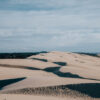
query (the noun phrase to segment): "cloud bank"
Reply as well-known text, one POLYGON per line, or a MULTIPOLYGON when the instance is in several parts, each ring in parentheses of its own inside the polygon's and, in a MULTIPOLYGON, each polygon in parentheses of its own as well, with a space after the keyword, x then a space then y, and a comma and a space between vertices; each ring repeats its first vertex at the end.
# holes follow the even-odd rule
POLYGON ((100 0, 83 0, 85 1, 77 0, 67 0, 69 1, 63 0, 0 0, 0 48, 0 52, 30 51, 51 50, 73 51, 90 52, 99 52, 100 50, 99 43, 100 45, 100 12, 99 14, 100 8, 100 0))

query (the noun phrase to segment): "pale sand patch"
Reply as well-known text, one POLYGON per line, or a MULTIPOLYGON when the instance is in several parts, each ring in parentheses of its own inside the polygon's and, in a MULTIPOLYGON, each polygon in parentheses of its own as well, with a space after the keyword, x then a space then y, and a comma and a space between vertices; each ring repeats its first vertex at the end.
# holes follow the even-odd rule
POLYGON ((50 62, 45 62, 37 60, 31 59, 0 59, 0 63, 1 67, 3 65, 16 65, 14 66, 18 68, 19 66, 19 68, 28 67, 34 67, 43 69, 47 67, 50 67, 59 66, 55 64, 50 62))
MULTIPOLYGON (((11 94, 12 95, 8 94, 0 94, 0 100, 91 100, 89 99, 78 98, 66 97, 67 98, 58 97, 44 96, 40 96, 26 95, 17 95, 19 94, 15 95, 11 94)), ((100 100, 98 99, 90 99, 93 100, 100 100)))

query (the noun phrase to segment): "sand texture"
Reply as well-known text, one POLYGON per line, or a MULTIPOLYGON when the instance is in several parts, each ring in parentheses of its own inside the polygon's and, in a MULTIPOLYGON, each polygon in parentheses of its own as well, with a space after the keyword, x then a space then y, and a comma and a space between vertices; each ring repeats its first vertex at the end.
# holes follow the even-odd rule
POLYGON ((25 59, 0 59, 0 100, 34 100, 83 100, 100 100, 100 57, 95 57, 83 54, 72 53, 64 52, 52 51, 54 52, 44 53, 39 53, 41 54, 31 56, 25 59))

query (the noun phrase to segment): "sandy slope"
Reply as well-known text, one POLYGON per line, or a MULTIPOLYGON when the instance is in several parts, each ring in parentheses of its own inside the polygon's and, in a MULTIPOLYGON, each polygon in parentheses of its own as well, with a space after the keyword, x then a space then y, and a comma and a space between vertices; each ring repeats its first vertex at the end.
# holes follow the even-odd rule
MULTIPOLYGON (((61 89, 62 92, 60 92, 57 94, 65 92, 63 88, 59 88, 59 86, 63 85, 69 85, 68 86, 65 86, 68 91, 66 93, 69 91, 74 93, 73 94, 74 96, 76 92, 73 92, 73 89, 76 91, 78 91, 77 94, 81 91, 84 95, 84 91, 75 89, 76 86, 73 88, 69 86, 70 85, 75 84, 77 85, 77 88, 81 85, 76 84, 81 84, 85 84, 85 88, 87 88, 89 84, 93 83, 91 87, 96 88, 99 86, 100 88, 100 58, 90 56, 86 55, 82 55, 73 53, 61 52, 56 52, 56 51, 54 52, 46 53, 33 56, 29 57, 26 59, 0 59, 0 83, 2 88, 1 93, 7 92, 7 93, 11 91, 15 93, 15 91, 16 91, 22 94, 22 93, 26 93, 30 89, 38 88, 43 87, 42 90, 47 87, 54 86, 58 86, 57 88, 61 89), (8 84, 3 84, 3 83, 7 83, 8 84), (27 90, 27 91, 25 92, 25 90, 27 90), (87 82, 88 84, 86 84, 87 82), (96 84, 97 83, 99 84, 96 84)), ((90 96, 99 98, 100 96, 97 96, 100 94, 95 95, 87 93, 85 94, 90 96)), ((17 95, 10 96, 12 95, 7 95, 9 98, 6 100, 12 100, 13 96, 15 97, 17 95)), ((49 99, 45 99, 48 97, 43 97, 42 96, 43 100, 49 100, 49 99)), ((33 98, 33 95, 32 97, 27 96, 26 98, 31 98, 28 100, 32 100, 30 99, 33 98)), ((57 100, 55 98, 51 98, 50 100, 57 100)), ((83 97, 81 97, 81 99, 88 96, 83 95, 85 96, 83 97)), ((54 93, 55 92, 50 90, 50 92, 54 93)), ((36 98, 40 98, 35 96, 34 98, 38 99, 36 98)), ((84 85, 82 85, 81 86, 82 89, 84 85)), ((3 98, 6 95, 2 95, 3 98)), ((77 96, 77 100, 78 100, 78 94, 77 96)), ((40 89, 38 92, 41 91, 40 89)), ((24 97, 23 95, 22 98, 24 97)), ((92 88, 88 88, 90 89, 92 88)), ((48 90, 44 90, 46 91, 48 90)), ((58 89, 57 91, 59 91, 58 89)), ((89 91, 91 90, 87 90, 89 91)), ((43 92, 45 93, 47 92, 43 92)), ((73 98, 72 100, 74 100, 73 98)), ((19 97, 20 99, 20 96, 19 97)))
MULTIPOLYGON (((11 95, 7 94, 4 94, 0 95, 0 100, 33 100, 34 97, 34 100, 85 100, 81 98, 73 98, 69 97, 65 98, 58 97, 44 96, 34 96, 30 95, 32 96, 28 95, 11 95)), ((87 100, 91 100, 93 99, 89 99, 87 100)), ((99 99, 98 98, 98 100, 99 100, 99 99)))

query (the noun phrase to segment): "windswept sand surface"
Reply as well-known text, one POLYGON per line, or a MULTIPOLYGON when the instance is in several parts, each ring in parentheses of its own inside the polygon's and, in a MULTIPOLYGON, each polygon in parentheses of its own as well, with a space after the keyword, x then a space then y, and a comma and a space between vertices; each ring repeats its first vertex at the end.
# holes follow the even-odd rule
POLYGON ((34 99, 39 100, 66 100, 67 97, 67 100, 100 100, 100 58, 98 57, 94 57, 86 55, 73 53, 61 52, 55 52, 57 51, 54 52, 44 53, 36 55, 31 56, 26 59, 0 59, 0 100, 16 100, 15 98, 18 94, 18 98, 21 98, 21 100, 25 100, 29 99, 30 100, 34 99))
MULTIPOLYGON (((3 94, 4 95, 0 95, 0 99, 1 98, 0 100, 83 100, 85 99, 79 98, 74 98, 68 97, 66 98, 58 97, 44 96, 34 96, 30 95, 32 96, 28 95, 15 95, 3 94)), ((99 99, 98 98, 98 100, 99 100, 99 99)))

